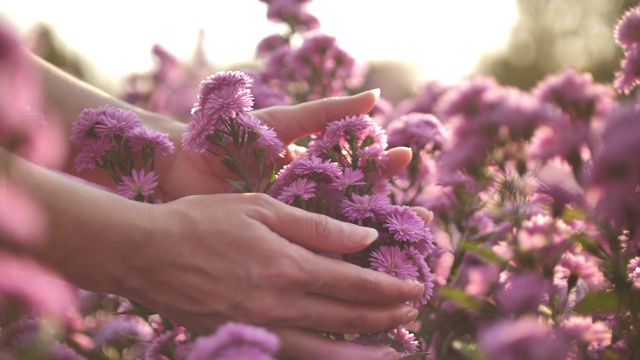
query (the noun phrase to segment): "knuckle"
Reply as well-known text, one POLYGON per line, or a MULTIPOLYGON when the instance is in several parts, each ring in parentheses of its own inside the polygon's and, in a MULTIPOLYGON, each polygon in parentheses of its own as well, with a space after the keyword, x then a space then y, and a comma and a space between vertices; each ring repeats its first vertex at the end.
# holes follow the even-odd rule
POLYGON ((349 333, 353 332, 356 333, 364 331, 367 331, 366 327, 368 318, 365 314, 358 312, 354 312, 344 319, 344 327, 349 333))
POLYGON ((312 218, 312 224, 311 228, 315 236, 319 239, 327 238, 330 233, 331 224, 329 218, 325 216, 317 216, 312 218))
POLYGON ((274 288, 281 289, 289 288, 294 289, 301 285, 304 277, 298 260, 292 257, 285 257, 278 259, 278 262, 268 267, 264 270, 264 278, 267 283, 274 288))

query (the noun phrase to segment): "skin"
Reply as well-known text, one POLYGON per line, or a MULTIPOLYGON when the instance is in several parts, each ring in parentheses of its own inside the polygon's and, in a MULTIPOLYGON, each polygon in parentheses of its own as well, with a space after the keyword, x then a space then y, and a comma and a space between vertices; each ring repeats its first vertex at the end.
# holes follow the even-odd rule
MULTIPOLYGON (((70 281, 87 290, 117 294, 139 302, 196 332, 208 333, 227 320, 242 321, 264 326, 278 334, 282 341, 281 357, 301 359, 383 359, 400 357, 389 348, 364 346, 333 341, 318 335, 314 331, 353 333, 381 331, 414 321, 419 313, 404 303, 421 296, 423 285, 319 255, 317 251, 347 253, 363 249, 375 239, 375 231, 291 207, 263 194, 227 194, 229 173, 215 156, 181 151, 180 140, 185 124, 129 105, 58 71, 36 57, 34 61, 42 76, 48 110, 56 114, 68 131, 83 108, 106 105, 130 109, 138 113, 148 127, 169 133, 176 146, 176 152, 156 164, 161 190, 169 201, 158 205, 138 203, 82 183, 3 152, 2 156, 9 158, 8 175, 44 204, 50 223, 48 239, 34 254, 57 270, 70 281)), ((290 107, 275 107, 253 112, 256 116, 275 129, 283 143, 292 144, 296 139, 322 129, 327 122, 347 116, 369 112, 377 98, 377 92, 372 91, 353 96, 320 100, 290 107)), ((412 153, 408 148, 389 150, 388 176, 401 171, 409 162, 412 153)), ((77 174, 71 164, 77 149, 71 147, 64 171, 102 185, 113 186, 99 171, 77 174)), ((281 164, 293 159, 290 152, 281 164)))

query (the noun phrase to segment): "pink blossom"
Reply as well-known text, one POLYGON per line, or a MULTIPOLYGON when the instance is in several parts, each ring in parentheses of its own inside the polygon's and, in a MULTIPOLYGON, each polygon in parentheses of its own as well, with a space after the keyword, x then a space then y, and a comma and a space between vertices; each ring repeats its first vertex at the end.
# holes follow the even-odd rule
POLYGON ((133 169, 131 176, 122 176, 122 182, 116 186, 116 193, 129 199, 142 200, 153 194, 156 186, 158 186, 157 177, 153 171, 149 171, 146 175, 144 169, 139 170, 133 169))

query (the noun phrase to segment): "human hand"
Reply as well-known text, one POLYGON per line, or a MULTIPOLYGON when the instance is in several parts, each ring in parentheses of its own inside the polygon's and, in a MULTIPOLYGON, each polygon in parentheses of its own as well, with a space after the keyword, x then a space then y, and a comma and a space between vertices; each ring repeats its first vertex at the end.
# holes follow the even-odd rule
POLYGON ((127 287, 122 294, 197 332, 210 332, 223 322, 233 320, 264 326, 277 333, 283 341, 283 355, 299 358, 343 358, 346 353, 348 359, 384 359, 383 355, 395 355, 389 348, 368 347, 329 340, 313 331, 356 333, 383 331, 414 321, 418 312, 404 303, 420 296, 424 289, 422 284, 398 279, 389 275, 317 254, 309 249, 321 252, 348 253, 363 249, 376 237, 372 230, 291 207, 263 194, 219 194, 186 197, 165 204, 149 206, 146 237, 132 251, 137 255, 131 259, 133 268, 120 270, 127 273, 127 287))
MULTIPOLYGON (((327 123, 347 116, 368 113, 374 105, 378 96, 378 91, 369 91, 357 95, 345 97, 323 99, 292 106, 279 106, 253 111, 252 114, 259 118, 267 125, 274 128, 280 139, 288 150, 283 161, 279 162, 280 167, 293 160, 294 156, 292 149, 294 142, 298 139, 323 129, 327 123)), ((157 164, 157 172, 159 176, 159 186, 168 201, 188 195, 224 193, 229 191, 230 186, 226 180, 237 178, 223 164, 220 158, 207 153, 200 153, 185 151, 180 145, 181 137, 185 127, 178 127, 170 136, 176 145, 176 153, 157 164)), ((389 176, 394 175, 402 170, 409 162, 411 158, 411 151, 406 148, 397 148, 388 150, 389 163, 386 171, 389 176)))

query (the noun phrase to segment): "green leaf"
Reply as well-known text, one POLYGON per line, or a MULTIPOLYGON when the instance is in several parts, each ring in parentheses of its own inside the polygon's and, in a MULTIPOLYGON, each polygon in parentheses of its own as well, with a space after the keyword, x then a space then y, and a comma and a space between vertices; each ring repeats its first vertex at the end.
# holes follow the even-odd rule
POLYGON ((429 354, 429 352, 419 352, 403 357, 399 360, 423 360, 425 356, 429 354))
POLYGON ((579 313, 586 314, 591 314, 615 312, 619 312, 621 309, 621 304, 617 293, 613 291, 608 291, 604 290, 602 291, 586 293, 588 294, 576 304, 574 310, 579 313))
POLYGON ((115 313, 115 315, 135 315, 143 317, 146 317, 157 314, 156 312, 144 306, 139 305, 129 310, 115 313))
POLYGON ((452 343, 452 348, 464 354, 467 358, 475 360, 486 360, 486 358, 482 352, 478 347, 476 343, 472 343, 459 340, 454 340, 452 343))
POLYGON ((244 193, 249 192, 251 192, 251 190, 246 188, 247 187, 243 184, 239 182, 229 179, 224 179, 231 185, 239 190, 244 193))
POLYGON ((483 301, 474 298, 468 295, 464 290, 456 288, 446 286, 442 288, 442 292, 441 297, 444 298, 449 299, 455 302, 460 306, 464 308, 469 309, 478 310, 482 308, 484 304, 483 301))
POLYGON ((463 249, 471 252, 491 262, 499 265, 503 265, 506 261, 498 255, 491 249, 478 243, 469 241, 462 241, 459 246, 463 249))

